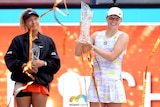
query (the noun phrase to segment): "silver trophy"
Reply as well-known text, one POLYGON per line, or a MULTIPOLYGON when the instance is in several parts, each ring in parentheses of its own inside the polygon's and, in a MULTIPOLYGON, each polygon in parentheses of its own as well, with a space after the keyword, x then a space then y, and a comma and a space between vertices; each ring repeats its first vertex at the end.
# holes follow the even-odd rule
POLYGON ((35 60, 35 57, 39 58, 40 53, 40 49, 38 45, 33 42, 32 55, 32 60, 35 60))
POLYGON ((81 1, 81 22, 80 35, 78 40, 79 42, 83 42, 83 40, 88 41, 90 41, 90 27, 92 19, 93 13, 93 12, 89 6, 89 5, 81 1))
MULTIPOLYGON (((35 60, 35 57, 39 58, 40 54, 40 49, 38 45, 33 42, 32 53, 32 60, 35 60)), ((35 69, 38 73, 38 68, 36 68, 35 69)))

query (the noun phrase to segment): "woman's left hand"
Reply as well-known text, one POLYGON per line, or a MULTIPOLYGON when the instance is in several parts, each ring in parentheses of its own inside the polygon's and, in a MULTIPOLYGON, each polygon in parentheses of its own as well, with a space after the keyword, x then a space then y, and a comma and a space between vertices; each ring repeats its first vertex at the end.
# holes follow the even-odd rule
POLYGON ((40 58, 34 57, 34 60, 32 62, 32 68, 34 69, 35 68, 39 68, 43 66, 44 66, 44 61, 39 59, 40 58))

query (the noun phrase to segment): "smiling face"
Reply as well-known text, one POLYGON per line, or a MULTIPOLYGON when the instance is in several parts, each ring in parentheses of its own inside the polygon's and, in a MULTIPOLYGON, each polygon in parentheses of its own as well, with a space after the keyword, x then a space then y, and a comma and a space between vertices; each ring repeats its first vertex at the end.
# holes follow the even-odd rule
POLYGON ((108 27, 111 28, 118 28, 122 20, 121 18, 116 15, 109 15, 111 16, 107 16, 106 19, 108 23, 108 27))

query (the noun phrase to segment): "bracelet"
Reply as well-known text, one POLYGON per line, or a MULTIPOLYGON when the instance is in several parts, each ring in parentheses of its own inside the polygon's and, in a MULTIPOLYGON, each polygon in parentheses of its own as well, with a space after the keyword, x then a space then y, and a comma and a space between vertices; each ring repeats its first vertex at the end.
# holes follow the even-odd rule
POLYGON ((95 48, 95 46, 92 46, 91 50, 94 50, 95 48))

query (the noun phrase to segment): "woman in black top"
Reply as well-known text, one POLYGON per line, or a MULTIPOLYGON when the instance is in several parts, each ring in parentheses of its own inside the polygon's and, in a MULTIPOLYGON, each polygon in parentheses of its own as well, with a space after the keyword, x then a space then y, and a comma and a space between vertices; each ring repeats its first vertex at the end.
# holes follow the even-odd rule
POLYGON ((34 107, 44 107, 46 106, 47 98, 49 94, 49 84, 53 79, 54 74, 60 69, 60 59, 58 55, 54 41, 49 37, 44 35, 39 32, 39 15, 31 8, 27 8, 22 14, 20 20, 21 27, 26 31, 26 33, 16 36, 12 41, 4 58, 6 63, 7 68, 11 71, 11 79, 16 82, 15 83, 15 88, 14 93, 17 105, 17 107, 30 107, 31 105, 34 107), (30 47, 29 41, 30 29, 32 29, 32 61, 31 68, 28 68, 29 56, 29 45, 30 47), (26 84, 30 83, 32 81, 34 82, 26 88, 22 90, 21 91, 20 88, 26 86, 26 84), (25 71, 32 76, 33 76, 34 79, 33 79, 25 73, 23 72, 25 71))

